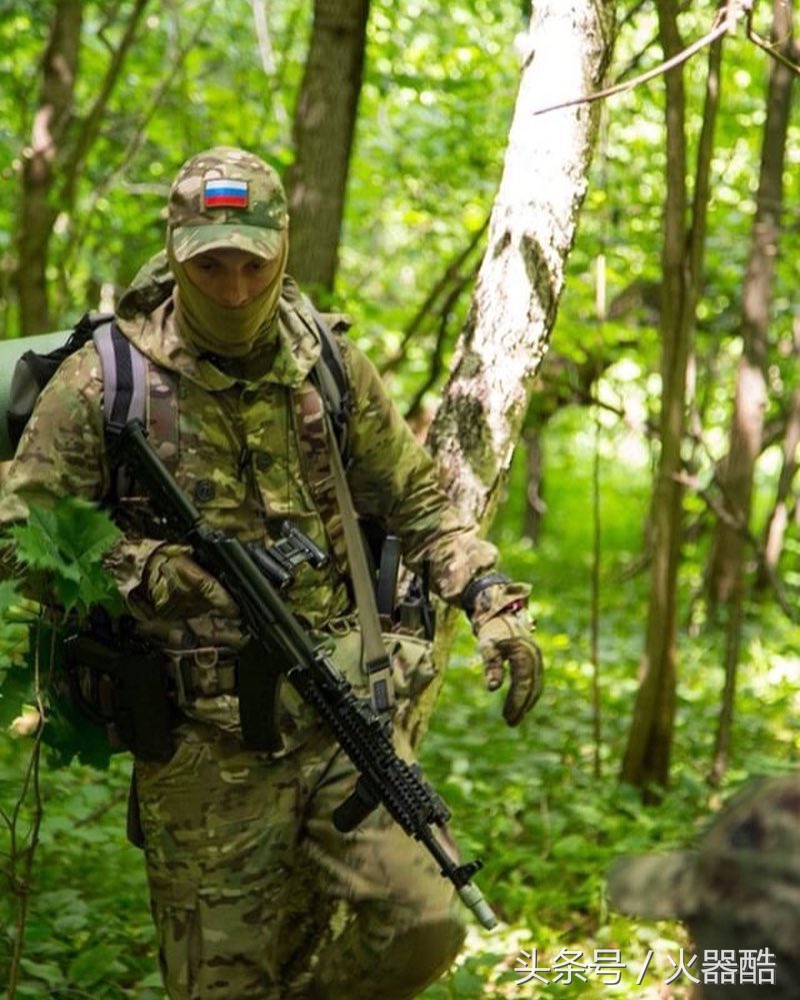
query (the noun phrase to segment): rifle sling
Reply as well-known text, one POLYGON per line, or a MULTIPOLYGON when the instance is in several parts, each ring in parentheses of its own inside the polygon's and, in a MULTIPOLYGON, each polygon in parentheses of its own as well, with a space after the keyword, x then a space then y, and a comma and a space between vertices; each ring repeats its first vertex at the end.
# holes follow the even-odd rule
POLYGON ((375 594, 352 498, 338 446, 329 417, 325 414, 325 422, 331 468, 341 520, 350 571, 362 633, 362 649, 363 663, 369 684, 371 702, 376 712, 387 713, 394 705, 394 692, 390 661, 383 642, 375 594))

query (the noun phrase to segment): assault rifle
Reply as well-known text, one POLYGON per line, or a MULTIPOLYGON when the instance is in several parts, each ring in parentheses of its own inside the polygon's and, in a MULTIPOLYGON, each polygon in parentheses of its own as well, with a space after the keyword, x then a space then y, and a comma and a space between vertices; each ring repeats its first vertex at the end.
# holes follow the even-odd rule
MULTIPOLYGON (((437 863, 443 876, 451 881, 461 898, 484 927, 491 930, 497 922, 493 911, 471 880, 483 865, 479 859, 459 865, 442 846, 433 829, 446 823, 451 815, 442 799, 423 777, 419 765, 407 763, 398 756, 392 742, 390 720, 374 710, 370 702, 358 698, 323 648, 315 643, 288 608, 267 575, 269 568, 239 541, 209 527, 148 442, 142 422, 134 419, 117 431, 117 458, 150 493, 155 507, 184 541, 191 545, 196 559, 225 587, 239 607, 246 631, 260 651, 261 705, 266 712, 269 698, 276 704, 278 683, 284 678, 319 715, 359 773, 353 793, 334 810, 333 823, 340 832, 349 832, 381 804, 406 833, 422 843, 437 863)), ((240 700, 253 711, 252 699, 246 698, 240 683, 240 700)))

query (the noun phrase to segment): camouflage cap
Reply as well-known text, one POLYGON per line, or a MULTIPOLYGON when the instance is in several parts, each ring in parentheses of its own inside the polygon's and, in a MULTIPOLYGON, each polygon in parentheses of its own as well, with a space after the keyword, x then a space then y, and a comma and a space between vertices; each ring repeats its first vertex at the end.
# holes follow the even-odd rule
POLYGON ((168 205, 168 231, 175 259, 181 263, 202 252, 214 249, 234 248, 248 251, 266 259, 273 259, 280 253, 284 230, 288 227, 287 200, 280 178, 273 168, 254 155, 237 148, 221 146, 196 154, 181 167, 172 185, 168 205))
POLYGON ((800 773, 754 780, 735 796, 716 818, 696 850, 619 858, 608 876, 609 899, 619 910, 652 919, 670 918, 713 923, 715 919, 727 926, 750 925, 764 932, 765 942, 791 955, 800 936, 800 773))

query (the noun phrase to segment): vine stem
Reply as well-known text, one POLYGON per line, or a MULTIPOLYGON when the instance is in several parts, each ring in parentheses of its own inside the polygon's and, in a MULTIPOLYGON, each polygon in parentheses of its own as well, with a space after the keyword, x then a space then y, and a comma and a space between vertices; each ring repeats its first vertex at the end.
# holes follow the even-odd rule
MULTIPOLYGON (((37 642, 34 663, 34 683, 35 697, 40 718, 40 724, 34 738, 35 742, 27 767, 21 791, 9 822, 10 842, 9 870, 8 877, 11 891, 18 899, 16 927, 6 996, 8 1000, 15 1000, 20 976, 25 933, 29 911, 33 866, 43 818, 43 805, 40 780, 41 742, 45 718, 45 710, 41 692, 39 650, 37 642), (23 839, 19 837, 19 832, 22 810, 28 798, 32 794, 33 806, 30 827, 23 839)), ((52 648, 49 661, 53 662, 52 648)), ((52 636, 53 644, 55 640, 55 630, 52 636)))

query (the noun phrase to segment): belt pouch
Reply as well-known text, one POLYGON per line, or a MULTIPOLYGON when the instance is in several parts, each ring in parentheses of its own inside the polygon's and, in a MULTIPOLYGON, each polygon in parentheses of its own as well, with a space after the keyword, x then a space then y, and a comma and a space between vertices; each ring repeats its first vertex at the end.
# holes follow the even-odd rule
POLYGON ((91 634, 80 634, 67 644, 71 695, 74 704, 94 722, 105 727, 112 749, 127 749, 143 759, 166 763, 172 756, 172 711, 168 693, 166 673, 160 656, 143 645, 133 644, 128 640, 118 639, 116 647, 111 645, 111 640, 101 640, 91 634))
POLYGON ((127 650, 119 657, 118 668, 121 681, 121 701, 119 717, 115 722, 120 731, 120 736, 136 756, 146 760, 161 762, 169 761, 173 755, 172 730, 172 709, 168 693, 166 673, 161 657, 156 652, 127 650))

